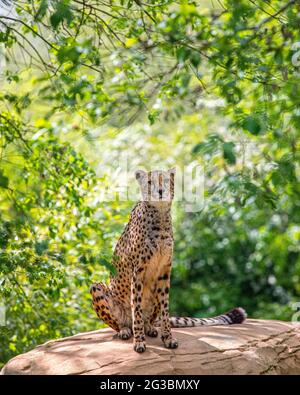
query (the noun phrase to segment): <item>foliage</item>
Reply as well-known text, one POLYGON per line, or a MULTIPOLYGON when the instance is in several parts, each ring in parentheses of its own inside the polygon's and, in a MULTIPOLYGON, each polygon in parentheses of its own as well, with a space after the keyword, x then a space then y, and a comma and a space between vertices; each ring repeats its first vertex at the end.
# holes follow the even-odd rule
POLYGON ((295 44, 300 41, 300 8, 298 0, 205 2, 160 0, 95 0, 31 0, 26 2, 16 1, 12 12, 0 12, 0 139, 0 294, 7 313, 7 325, 0 328, 0 361, 4 362, 12 356, 48 339, 99 327, 90 307, 88 288, 93 279, 109 279, 111 249, 128 217, 133 202, 114 199, 103 201, 102 195, 117 188, 116 176, 127 159, 133 172, 139 164, 148 167, 202 165, 205 169, 205 202, 200 212, 187 213, 181 201, 174 206, 176 244, 171 299, 173 313, 202 315, 218 313, 237 304, 245 306, 251 316, 290 320, 293 312, 291 303, 298 301, 300 288, 299 229, 300 211, 299 188, 300 77, 295 44))

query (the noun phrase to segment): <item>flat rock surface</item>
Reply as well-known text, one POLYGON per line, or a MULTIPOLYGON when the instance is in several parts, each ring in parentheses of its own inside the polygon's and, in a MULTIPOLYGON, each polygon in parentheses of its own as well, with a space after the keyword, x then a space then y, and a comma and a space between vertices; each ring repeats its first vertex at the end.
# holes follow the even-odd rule
POLYGON ((132 339, 125 341, 117 339, 114 332, 110 329, 103 329, 96 331, 78 334, 71 337, 50 341, 12 359, 2 369, 1 374, 8 375, 35 375, 52 374, 56 375, 123 374, 131 375, 142 374, 152 375, 185 374, 300 374, 300 326, 289 322, 248 319, 245 323, 238 325, 201 327, 173 329, 174 336, 179 340, 179 348, 175 350, 170 350, 163 347, 160 338, 147 338, 147 351, 141 355, 133 351, 132 339))

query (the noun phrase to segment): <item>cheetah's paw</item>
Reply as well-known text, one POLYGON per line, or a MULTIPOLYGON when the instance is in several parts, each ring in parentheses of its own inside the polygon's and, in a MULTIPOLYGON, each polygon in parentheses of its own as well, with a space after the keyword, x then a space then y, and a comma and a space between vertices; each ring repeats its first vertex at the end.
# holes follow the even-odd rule
POLYGON ((123 340, 127 340, 128 339, 132 336, 132 332, 130 328, 125 327, 121 329, 118 333, 118 337, 123 340))
POLYGON ((134 350, 139 353, 142 353, 146 351, 146 345, 144 341, 136 341, 134 344, 134 350))
POLYGON ((177 339, 173 338, 168 338, 170 339, 166 339, 163 341, 166 348, 174 349, 178 347, 178 343, 177 339))
POLYGON ((150 329, 146 330, 146 335, 150 337, 157 337, 158 335, 158 331, 154 328, 148 328, 150 329))

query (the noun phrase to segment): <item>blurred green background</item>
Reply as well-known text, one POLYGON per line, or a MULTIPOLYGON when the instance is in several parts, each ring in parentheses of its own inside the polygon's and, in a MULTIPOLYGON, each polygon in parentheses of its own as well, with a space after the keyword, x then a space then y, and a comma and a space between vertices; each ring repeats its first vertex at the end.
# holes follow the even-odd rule
POLYGON ((238 1, 195 2, 154 0, 143 3, 132 1, 42 1, 16 2, 16 7, 10 12, 1 4, 0 19, 0 306, 6 313, 5 325, 0 325, 0 367, 10 358, 48 340, 102 327, 91 307, 89 287, 93 281, 109 281, 110 263, 113 248, 128 218, 137 193, 127 200, 119 199, 117 191, 128 183, 130 191, 138 192, 133 172, 138 168, 167 169, 174 166, 182 170, 188 166, 202 166, 205 176, 203 205, 195 212, 187 212, 185 200, 175 201, 173 205, 175 247, 171 294, 171 314, 198 316, 216 315, 238 305, 243 306, 252 318, 292 320, 300 292, 300 203, 299 170, 300 100, 299 58, 294 43, 299 42, 300 11, 296 1, 238 1))

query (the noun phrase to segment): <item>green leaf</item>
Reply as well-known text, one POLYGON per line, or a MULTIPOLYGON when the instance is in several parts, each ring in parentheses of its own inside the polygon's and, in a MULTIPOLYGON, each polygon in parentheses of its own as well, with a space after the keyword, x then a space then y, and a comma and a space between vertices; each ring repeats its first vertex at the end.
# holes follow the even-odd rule
POLYGON ((66 62, 70 61, 73 63, 77 63, 78 60, 81 54, 77 49, 75 46, 67 47, 66 46, 60 48, 57 53, 57 57, 58 61, 62 64, 66 62))
POLYGON ((181 47, 176 50, 176 56, 178 60, 178 61, 183 62, 189 58, 191 51, 189 48, 185 47, 181 47))
POLYGON ((199 143, 197 144, 193 147, 192 152, 194 154, 201 152, 204 145, 203 143, 199 143))
POLYGON ((71 23, 73 19, 73 15, 71 10, 69 6, 69 2, 67 1, 61 1, 56 4, 56 11, 51 15, 50 20, 52 26, 55 30, 59 25, 59 24, 63 22, 64 20, 69 24, 71 23))
POLYGON ((258 135, 261 132, 262 128, 261 124, 259 119, 255 117, 250 115, 245 118, 242 123, 242 127, 247 130, 252 134, 254 135, 258 135))
POLYGON ((109 270, 112 275, 115 276, 117 273, 116 267, 107 259, 105 258, 103 258, 100 260, 100 264, 104 266, 105 268, 109 270))
POLYGON ((37 21, 37 20, 41 20, 46 13, 48 6, 48 0, 42 0, 38 9, 35 15, 34 19, 37 21))
POLYGON ((201 61, 201 57, 199 53, 196 51, 192 51, 192 52, 189 57, 191 64, 196 68, 198 67, 201 61))
POLYGON ((37 241, 35 244, 35 250, 37 254, 41 256, 46 250, 47 252, 48 246, 49 244, 47 240, 43 240, 41 241, 37 241))
POLYGON ((151 110, 148 115, 148 119, 150 123, 150 125, 153 125, 155 123, 161 112, 161 110, 151 110))
POLYGON ((4 176, 3 172, 0 169, 0 187, 5 188, 7 189, 9 184, 9 180, 8 177, 4 176))
POLYGON ((223 143, 223 156, 226 161, 231 165, 235 164, 236 162, 236 156, 234 151, 235 147, 235 144, 232 142, 227 142, 223 143))
POLYGON ((220 143, 224 143, 222 137, 217 134, 210 134, 205 141, 201 142, 197 144, 193 147, 192 152, 193 154, 200 153, 205 154, 209 154, 211 155, 217 152, 220 148, 220 143))

